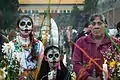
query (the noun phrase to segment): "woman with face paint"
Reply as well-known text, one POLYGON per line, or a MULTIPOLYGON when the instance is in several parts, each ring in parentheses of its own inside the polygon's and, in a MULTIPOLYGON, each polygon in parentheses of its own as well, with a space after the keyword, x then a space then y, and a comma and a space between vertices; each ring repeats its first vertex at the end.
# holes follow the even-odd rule
POLYGON ((71 76, 68 70, 64 65, 61 59, 61 55, 58 47, 54 46, 50 46, 46 48, 44 53, 44 57, 42 62, 41 69, 39 73, 39 78, 36 80, 71 80, 71 76))
POLYGON ((38 72, 40 69, 40 65, 42 61, 43 57, 44 50, 44 46, 43 46, 42 42, 34 38, 33 33, 33 23, 32 19, 28 16, 24 15, 26 16, 22 16, 17 22, 17 28, 16 28, 19 33, 18 37, 17 35, 16 38, 16 39, 11 41, 8 43, 7 43, 4 45, 2 50, 4 50, 2 51, 8 55, 10 55, 12 52, 12 56, 10 57, 14 58, 18 58, 17 59, 20 63, 19 76, 19 80, 33 80, 37 77, 37 73, 35 72, 38 72), (10 46, 6 46, 6 44, 8 45, 10 46))

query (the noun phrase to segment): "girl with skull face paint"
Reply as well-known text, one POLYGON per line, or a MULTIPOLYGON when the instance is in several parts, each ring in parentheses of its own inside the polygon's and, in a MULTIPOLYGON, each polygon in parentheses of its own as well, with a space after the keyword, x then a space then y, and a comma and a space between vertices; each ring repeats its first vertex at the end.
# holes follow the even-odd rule
POLYGON ((59 48, 55 46, 50 46, 46 48, 44 53, 44 57, 42 62, 41 69, 39 73, 39 78, 36 80, 71 80, 71 78, 70 74, 68 70, 64 65, 61 59, 61 56, 59 48))
POLYGON ((17 28, 16 28, 19 32, 20 33, 16 38, 16 39, 11 41, 8 43, 7 44, 11 46, 8 47, 4 46, 3 49, 3 53, 4 51, 7 55, 11 55, 8 53, 12 53, 12 58, 17 58, 17 59, 20 63, 19 76, 20 74, 19 80, 34 80, 36 77, 36 70, 39 71, 40 69, 40 65, 42 61, 43 57, 44 50, 44 46, 43 46, 42 42, 34 38, 33 33, 33 22, 31 18, 28 16, 24 15, 18 20, 17 24, 17 28))

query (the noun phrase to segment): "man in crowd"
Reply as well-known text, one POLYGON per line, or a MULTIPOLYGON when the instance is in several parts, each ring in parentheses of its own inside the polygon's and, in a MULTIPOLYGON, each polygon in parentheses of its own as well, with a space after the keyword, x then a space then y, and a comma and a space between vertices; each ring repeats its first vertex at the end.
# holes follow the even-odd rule
MULTIPOLYGON (((91 26, 92 24, 91 28, 91 32, 88 36, 84 36, 78 39, 76 43, 76 45, 77 45, 83 49, 87 54, 89 56, 93 59, 102 67, 103 62, 104 64, 104 59, 107 59, 108 53, 103 53, 103 51, 109 52, 108 51, 108 50, 115 51, 115 50, 114 46, 110 40, 106 35, 105 26, 107 29, 107 24, 104 16, 102 15, 97 14, 92 16, 91 15, 90 22, 91 26)), ((103 80, 102 72, 94 63, 90 63, 89 60, 90 60, 84 53, 83 55, 83 51, 82 51, 76 46, 75 45, 72 61, 73 59, 73 69, 76 73, 79 79, 80 80, 103 80), (89 62, 90 64, 88 68, 87 69, 86 65, 87 67, 89 62), (83 70, 84 69, 86 70, 83 70)))

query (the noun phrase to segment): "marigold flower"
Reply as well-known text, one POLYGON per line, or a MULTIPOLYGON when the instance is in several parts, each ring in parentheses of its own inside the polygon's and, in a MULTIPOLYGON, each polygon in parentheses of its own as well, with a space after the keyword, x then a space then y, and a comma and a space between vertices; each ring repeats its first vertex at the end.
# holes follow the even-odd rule
POLYGON ((116 61, 111 61, 110 64, 110 68, 111 70, 112 66, 113 68, 116 63, 116 61))

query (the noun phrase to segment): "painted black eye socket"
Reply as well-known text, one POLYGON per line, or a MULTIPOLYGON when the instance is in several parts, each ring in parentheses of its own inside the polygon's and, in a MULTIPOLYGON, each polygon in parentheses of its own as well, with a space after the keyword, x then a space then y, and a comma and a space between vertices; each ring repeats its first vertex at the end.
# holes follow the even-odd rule
POLYGON ((51 58, 53 57, 53 54, 49 54, 48 57, 51 58))
POLYGON ((24 26, 25 24, 25 22, 21 22, 20 25, 20 26, 24 26))
POLYGON ((58 58, 59 56, 59 54, 55 54, 55 57, 58 58))
POLYGON ((32 25, 31 22, 27 22, 27 25, 30 26, 32 25))

